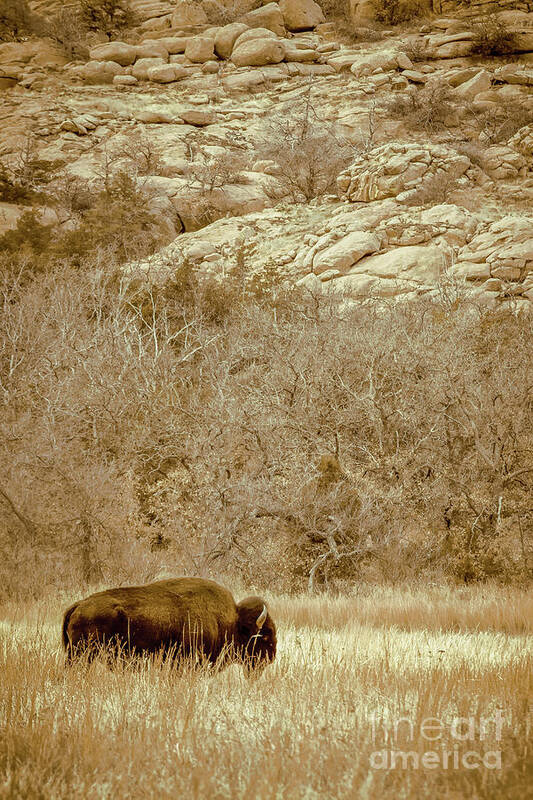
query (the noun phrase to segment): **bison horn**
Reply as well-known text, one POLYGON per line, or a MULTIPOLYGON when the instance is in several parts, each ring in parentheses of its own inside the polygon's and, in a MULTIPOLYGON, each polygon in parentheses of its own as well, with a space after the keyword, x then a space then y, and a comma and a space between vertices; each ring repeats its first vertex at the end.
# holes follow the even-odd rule
POLYGON ((261 629, 266 620, 267 616, 267 609, 265 604, 261 613, 256 622, 257 628, 259 630, 261 629))

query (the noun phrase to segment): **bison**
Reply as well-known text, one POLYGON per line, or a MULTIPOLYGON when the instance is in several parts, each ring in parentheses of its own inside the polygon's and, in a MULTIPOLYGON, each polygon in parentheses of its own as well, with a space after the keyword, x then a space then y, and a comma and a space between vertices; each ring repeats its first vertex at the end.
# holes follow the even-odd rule
POLYGON ((255 596, 248 597, 237 604, 230 592, 214 581, 190 577, 181 577, 139 586, 110 589, 96 593, 75 603, 65 612, 62 632, 64 645, 69 663, 84 653, 90 660, 99 651, 108 655, 118 651, 128 656, 159 653, 175 658, 188 657, 200 662, 224 666, 232 662, 242 663, 247 674, 256 673, 276 657, 276 628, 263 600, 255 596))

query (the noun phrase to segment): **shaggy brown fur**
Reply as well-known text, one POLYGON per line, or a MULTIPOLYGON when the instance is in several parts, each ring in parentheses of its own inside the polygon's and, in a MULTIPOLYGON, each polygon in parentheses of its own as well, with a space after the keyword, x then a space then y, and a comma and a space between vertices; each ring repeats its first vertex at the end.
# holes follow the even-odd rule
POLYGON ((93 594, 71 606, 65 613, 63 623, 63 642, 69 661, 85 652, 90 658, 101 649, 109 653, 118 648, 126 655, 162 653, 183 657, 192 656, 206 662, 224 664, 241 660, 247 669, 258 669, 274 659, 276 652, 276 629, 270 614, 262 612, 267 608, 260 597, 248 597, 237 604, 229 591, 215 582, 199 578, 184 578, 159 581, 143 586, 111 589, 93 594))

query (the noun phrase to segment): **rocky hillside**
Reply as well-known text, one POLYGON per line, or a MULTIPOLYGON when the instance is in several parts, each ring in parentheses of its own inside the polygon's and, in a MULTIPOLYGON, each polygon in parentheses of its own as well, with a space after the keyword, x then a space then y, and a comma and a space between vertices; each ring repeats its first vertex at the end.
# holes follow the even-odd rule
MULTIPOLYGON (((150 198, 150 207, 166 227, 166 246, 139 263, 166 272, 187 260, 201 273, 224 277, 244 258, 249 270, 275 267, 280 278, 306 287, 314 293, 336 294, 348 301, 371 297, 411 297, 439 291, 443 281, 459 283, 486 304, 511 303, 518 309, 529 309, 533 292, 533 2, 440 2, 408 6, 400 26, 391 14, 397 3, 352 0, 349 14, 308 0, 282 0, 261 5, 254 0, 222 5, 212 1, 133 0, 134 25, 117 32, 88 32, 83 53, 57 33, 64 4, 38 0, 33 9, 53 22, 52 37, 30 35, 0 44, 0 157, 6 187, 31 140, 32 161, 61 165, 37 197, 42 219, 60 230, 72 227, 72 217, 58 201, 67 179, 92 187, 115 170, 125 171, 150 198)), ((0 232, 16 228, 29 204, 5 190, 0 197, 0 232)))

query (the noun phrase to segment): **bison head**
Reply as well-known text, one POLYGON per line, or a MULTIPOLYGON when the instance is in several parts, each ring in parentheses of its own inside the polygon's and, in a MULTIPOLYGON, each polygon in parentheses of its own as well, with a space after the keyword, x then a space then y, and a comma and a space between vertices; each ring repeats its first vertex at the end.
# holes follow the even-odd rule
POLYGON ((237 605, 238 615, 238 639, 245 669, 248 674, 261 671, 270 662, 274 660, 276 652, 276 628, 264 602, 261 598, 255 596, 244 599, 237 605))

